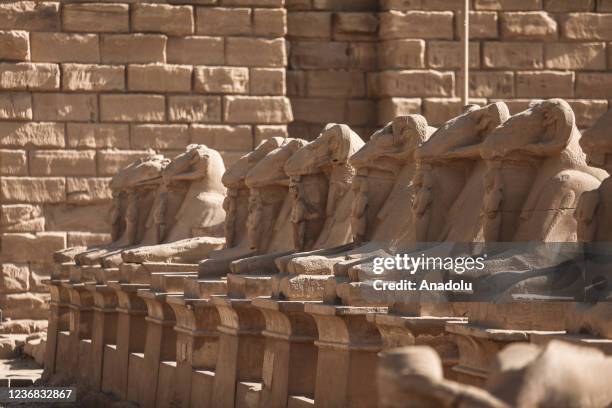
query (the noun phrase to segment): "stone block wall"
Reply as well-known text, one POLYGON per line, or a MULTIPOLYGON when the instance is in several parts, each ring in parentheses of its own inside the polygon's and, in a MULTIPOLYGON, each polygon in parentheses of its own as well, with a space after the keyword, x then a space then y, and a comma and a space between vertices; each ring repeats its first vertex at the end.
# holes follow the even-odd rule
POLYGON ((40 280, 49 273, 53 252, 67 246, 95 244, 108 240, 108 180, 120 168, 152 149, 172 157, 190 143, 203 143, 220 150, 228 163, 248 151, 263 138, 286 134, 286 125, 292 118, 289 100, 285 97, 286 35, 286 14, 282 0, 175 0, 167 2, 120 0, 115 2, 99 1, 2 1, 0 7, 0 303, 6 318, 45 318, 46 289, 40 280))
MULTIPOLYGON (((220 150, 229 163, 268 136, 288 134, 312 140, 328 122, 346 122, 366 139, 376 127, 399 114, 422 113, 435 126, 460 112, 462 0, 103 0, 6 1, 0 3, 0 306, 9 317, 44 317, 45 287, 39 282, 49 271, 52 252, 66 246, 101 243, 108 239, 108 180, 119 168, 151 149, 172 156, 190 143, 203 143, 220 150)), ((563 97, 571 101, 582 129, 607 110, 612 94, 612 0, 471 0, 471 94, 473 103, 506 100, 514 113, 536 98, 563 97)))
POLYGON ((287 73, 288 93, 291 99, 295 120, 290 126, 291 136, 313 139, 319 134, 322 125, 331 122, 348 123, 360 136, 368 136, 377 122, 376 98, 371 91, 369 75, 377 71, 378 13, 378 0, 286 0, 288 19, 289 64, 287 73))
MULTIPOLYGON (((612 43, 612 3, 608 0, 472 0, 470 18, 470 94, 473 102, 480 103, 501 99, 508 102, 512 112, 521 111, 534 98, 562 97, 568 100, 576 112, 579 127, 585 128, 607 110, 609 101, 612 97, 612 73, 607 72, 612 66, 612 55, 608 49, 612 43)), ((461 111, 461 95, 462 79, 460 67, 463 61, 461 39, 463 16, 463 0, 381 0, 381 10, 379 14, 379 69, 376 92, 379 99, 379 122, 383 122, 400 113, 423 113, 431 124, 438 125, 461 111)))

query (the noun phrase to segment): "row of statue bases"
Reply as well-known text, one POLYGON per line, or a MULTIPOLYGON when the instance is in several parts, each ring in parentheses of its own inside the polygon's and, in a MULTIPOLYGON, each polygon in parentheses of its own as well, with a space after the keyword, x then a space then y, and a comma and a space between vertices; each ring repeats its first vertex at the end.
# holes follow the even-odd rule
MULTIPOLYGON (((50 281, 51 303, 45 371, 48 380, 70 382, 148 407, 515 407, 608 407, 612 399, 612 310, 610 306, 610 268, 599 268, 596 301, 568 301, 563 289, 574 284, 567 276, 554 282, 556 268, 545 268, 550 259, 509 249, 487 257, 484 270, 463 274, 462 278, 475 283, 493 276, 508 276, 496 302, 472 302, 453 297, 453 292, 409 298, 372 290, 373 259, 411 253, 421 256, 458 256, 456 243, 565 243, 610 241, 612 215, 608 153, 612 153, 612 112, 606 114, 581 137, 571 107, 561 99, 535 101, 527 110, 511 116, 505 103, 466 107, 463 113, 435 129, 420 115, 399 116, 364 141, 344 124, 329 124, 314 141, 274 137, 266 140, 226 170, 218 152, 204 145, 193 145, 171 160, 155 154, 130 164, 112 178, 112 243, 94 248, 71 248, 57 253, 50 281), (559 293, 538 294, 538 285, 552 280, 559 293)), ((450 276, 437 269, 423 275, 442 283, 450 276)), ((396 270, 384 272, 399 278, 408 276, 396 270)))

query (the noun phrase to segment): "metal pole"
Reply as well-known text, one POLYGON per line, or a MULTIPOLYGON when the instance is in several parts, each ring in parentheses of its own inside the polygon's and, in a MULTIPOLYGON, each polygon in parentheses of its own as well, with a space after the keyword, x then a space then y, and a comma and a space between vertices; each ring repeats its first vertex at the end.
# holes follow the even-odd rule
POLYGON ((464 0, 464 10, 463 14, 464 16, 463 23, 464 27, 463 34, 463 52, 464 56, 463 67, 463 83, 462 102, 464 106, 469 104, 469 20, 470 0, 464 0))

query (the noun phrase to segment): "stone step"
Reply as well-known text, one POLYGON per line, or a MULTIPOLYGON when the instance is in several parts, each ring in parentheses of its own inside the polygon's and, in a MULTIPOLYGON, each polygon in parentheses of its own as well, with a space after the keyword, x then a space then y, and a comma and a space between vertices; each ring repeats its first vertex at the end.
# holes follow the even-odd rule
POLYGON ((229 297, 246 298, 251 299, 260 296, 270 296, 272 291, 271 286, 271 281, 272 275, 258 275, 236 274, 227 274, 227 292, 229 297))
POLYGON ((227 293, 227 281, 225 277, 213 279, 200 279, 191 277, 184 279, 183 283, 184 287, 183 288, 185 297, 191 299, 206 299, 213 295, 223 295, 227 293))

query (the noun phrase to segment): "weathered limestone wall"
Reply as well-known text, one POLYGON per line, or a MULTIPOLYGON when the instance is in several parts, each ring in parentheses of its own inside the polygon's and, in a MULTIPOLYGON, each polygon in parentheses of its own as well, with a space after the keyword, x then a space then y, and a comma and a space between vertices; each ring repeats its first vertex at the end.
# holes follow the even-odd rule
POLYGON ((167 4, 131 0, 120 2, 66 2, 3 1, 0 5, 0 158, 1 247, 0 304, 5 316, 16 318, 46 318, 44 286, 40 284, 41 277, 48 275, 53 252, 64 247, 102 242, 109 238, 107 220, 109 192, 106 182, 118 169, 152 149, 171 156, 190 143, 203 143, 221 151, 230 162, 252 148, 261 138, 286 134, 286 125, 292 118, 289 102, 285 96, 285 68, 287 59, 285 46, 286 16, 282 0, 177 0, 167 4))
MULTIPOLYGON (((587 127, 608 109, 608 99, 612 97, 612 74, 605 71, 612 66, 612 59, 607 51, 612 37, 612 2, 607 0, 472 0, 471 25, 470 91, 475 101, 480 102, 502 99, 507 102, 513 113, 522 110, 534 98, 562 97, 567 99, 575 110, 579 127, 587 127)), ((462 47, 460 41, 463 21, 462 12, 463 0, 381 0, 379 55, 383 61, 378 83, 378 94, 382 99, 380 105, 381 122, 401 113, 423 113, 431 124, 439 124, 460 112, 462 47)))
POLYGON ((369 136, 373 127, 377 124, 376 97, 372 94, 370 85, 370 74, 375 73, 377 68, 378 14, 378 0, 287 0, 288 18, 289 65, 287 74, 288 94, 291 99, 295 120, 289 127, 291 136, 313 139, 319 134, 322 125, 332 122, 346 123, 362 136, 369 136))

